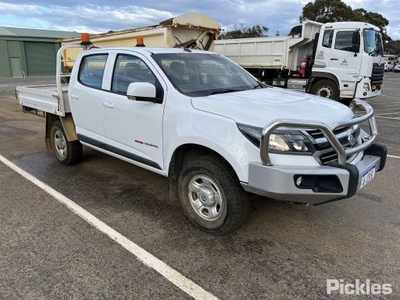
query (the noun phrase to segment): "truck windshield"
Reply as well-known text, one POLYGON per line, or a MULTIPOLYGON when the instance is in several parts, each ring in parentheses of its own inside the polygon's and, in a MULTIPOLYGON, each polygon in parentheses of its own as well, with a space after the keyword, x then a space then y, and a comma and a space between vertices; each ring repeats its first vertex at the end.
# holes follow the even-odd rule
POLYGON ((364 41, 364 51, 370 55, 375 56, 379 56, 384 54, 383 47, 382 38, 380 32, 370 29, 365 29, 363 33, 364 41))
POLYGON ((217 54, 205 53, 191 53, 186 52, 182 53, 172 53, 154 54, 153 57, 157 63, 167 76, 173 85, 182 93, 191 97, 209 96, 208 95, 233 92, 265 87, 246 71, 228 59, 217 54))

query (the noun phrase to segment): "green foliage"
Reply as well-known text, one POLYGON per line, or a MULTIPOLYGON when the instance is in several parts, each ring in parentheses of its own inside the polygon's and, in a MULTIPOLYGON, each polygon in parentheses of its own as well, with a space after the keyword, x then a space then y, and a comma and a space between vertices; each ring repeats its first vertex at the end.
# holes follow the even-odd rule
POLYGON ((389 21, 380 14, 373 12, 367 12, 364 8, 354 9, 354 11, 351 7, 340 0, 315 0, 315 2, 310 2, 303 7, 303 12, 300 18, 300 22, 307 19, 317 21, 322 23, 342 21, 355 21, 366 22, 374 25, 378 27, 382 30, 383 34, 384 40, 392 40, 386 34, 386 28, 389 23, 389 21))
POLYGON ((258 25, 250 27, 245 27, 242 25, 238 26, 234 26, 234 30, 225 32, 221 34, 220 39, 230 39, 241 38, 258 37, 267 36, 268 28, 269 27, 264 26, 260 26, 258 25))
POLYGON ((399 40, 397 41, 390 41, 384 44, 384 49, 386 54, 389 54, 400 55, 400 42, 399 40))
POLYGON ((372 12, 368 12, 364 9, 360 8, 361 9, 357 9, 353 10, 353 20, 356 21, 366 22, 374 25, 378 27, 382 30, 382 32, 386 34, 386 28, 389 23, 389 21, 380 14, 378 13, 372 12))
POLYGON ((351 7, 340 0, 316 0, 314 3, 310 2, 303 7, 303 12, 300 18, 300 22, 306 19, 315 21, 323 23, 331 22, 344 21, 350 20, 352 16, 352 11, 351 7))

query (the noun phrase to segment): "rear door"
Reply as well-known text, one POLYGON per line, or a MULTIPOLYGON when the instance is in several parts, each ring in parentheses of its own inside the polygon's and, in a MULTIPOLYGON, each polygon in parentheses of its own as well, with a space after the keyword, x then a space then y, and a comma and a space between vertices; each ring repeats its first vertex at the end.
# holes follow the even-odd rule
POLYGON ((79 137, 83 142, 87 142, 98 147, 103 147, 105 142, 102 115, 103 105, 105 94, 103 87, 103 80, 106 64, 108 57, 108 53, 95 53, 83 57, 76 75, 72 77, 77 79, 70 83, 69 98, 72 114, 76 127, 77 132, 79 137))

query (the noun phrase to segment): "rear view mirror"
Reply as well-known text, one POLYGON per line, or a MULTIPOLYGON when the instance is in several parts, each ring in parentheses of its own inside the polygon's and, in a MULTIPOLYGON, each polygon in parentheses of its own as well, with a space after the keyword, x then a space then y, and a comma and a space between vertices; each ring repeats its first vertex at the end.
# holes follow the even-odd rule
POLYGON ((352 49, 354 53, 359 53, 360 47, 360 31, 358 30, 353 32, 352 41, 352 48, 354 49, 352 49))
POLYGON ((127 95, 128 99, 138 101, 146 101, 156 103, 161 103, 163 99, 160 99, 156 98, 156 89, 155 85, 152 84, 147 82, 133 82, 135 83, 130 83, 127 90, 127 95))

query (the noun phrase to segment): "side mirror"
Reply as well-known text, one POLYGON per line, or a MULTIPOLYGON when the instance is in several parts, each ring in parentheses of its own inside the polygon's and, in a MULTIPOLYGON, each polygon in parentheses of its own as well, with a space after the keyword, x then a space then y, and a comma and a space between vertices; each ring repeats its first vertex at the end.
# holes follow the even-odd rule
POLYGON ((360 32, 361 31, 357 30, 353 32, 352 39, 352 49, 355 54, 359 53, 360 49, 360 32))
POLYGON ((130 83, 127 90, 127 95, 128 99, 138 101, 146 101, 156 103, 162 103, 162 99, 160 99, 156 98, 156 89, 155 85, 152 84, 147 82, 133 82, 135 83, 130 83))

